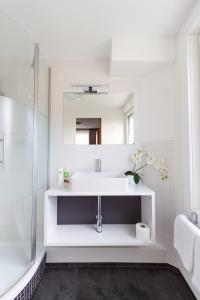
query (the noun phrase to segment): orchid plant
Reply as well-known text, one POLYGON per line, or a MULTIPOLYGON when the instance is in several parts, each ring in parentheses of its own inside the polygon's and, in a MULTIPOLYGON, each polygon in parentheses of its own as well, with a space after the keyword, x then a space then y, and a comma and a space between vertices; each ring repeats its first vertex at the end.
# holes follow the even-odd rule
POLYGON ((136 184, 137 184, 141 181, 140 180, 142 181, 142 174, 139 172, 145 168, 149 166, 152 166, 159 172, 161 180, 166 180, 168 177, 167 169, 166 168, 164 159, 160 158, 157 158, 150 153, 144 150, 139 149, 131 155, 131 160, 134 164, 132 171, 131 170, 126 172, 125 175, 128 176, 133 176, 133 179, 136 184))

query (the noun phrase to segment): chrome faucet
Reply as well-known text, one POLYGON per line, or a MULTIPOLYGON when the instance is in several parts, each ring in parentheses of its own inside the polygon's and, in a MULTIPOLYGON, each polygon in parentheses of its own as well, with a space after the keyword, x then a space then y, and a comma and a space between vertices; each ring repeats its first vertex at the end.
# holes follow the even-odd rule
POLYGON ((101 233, 102 231, 102 221, 101 206, 101 196, 98 196, 98 213, 96 217, 97 220, 97 224, 96 229, 98 233, 101 233))
POLYGON ((101 172, 101 159, 96 159, 95 162, 96 166, 95 171, 97 172, 101 172))

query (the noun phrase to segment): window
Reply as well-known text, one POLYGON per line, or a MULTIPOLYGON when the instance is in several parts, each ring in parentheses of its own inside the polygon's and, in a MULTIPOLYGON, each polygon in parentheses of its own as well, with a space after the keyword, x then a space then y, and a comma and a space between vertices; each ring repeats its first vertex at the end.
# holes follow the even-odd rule
POLYGON ((190 176, 188 176, 190 180, 191 202, 191 209, 200 209, 200 186, 199 182, 200 176, 200 100, 199 102, 200 96, 200 42, 199 44, 200 38, 199 34, 192 34, 188 36, 188 63, 189 71, 188 75, 189 79, 189 103, 188 101, 189 107, 189 139, 190 161, 190 176))
POLYGON ((128 140, 128 144, 133 144, 134 142, 134 124, 133 113, 132 113, 128 115, 127 120, 127 128, 128 140))

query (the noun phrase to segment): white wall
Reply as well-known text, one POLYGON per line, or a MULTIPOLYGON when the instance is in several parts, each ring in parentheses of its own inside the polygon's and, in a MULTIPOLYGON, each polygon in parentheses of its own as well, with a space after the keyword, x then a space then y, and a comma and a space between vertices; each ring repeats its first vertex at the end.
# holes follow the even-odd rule
POLYGON ((139 135, 141 141, 159 141, 174 140, 174 122, 175 118, 174 113, 174 101, 175 103, 174 94, 174 66, 172 66, 159 71, 152 74, 144 77, 140 80, 139 91, 138 111, 139 129, 138 135, 139 135))
POLYGON ((176 42, 175 38, 171 37, 159 37, 135 36, 127 36, 124 35, 120 36, 116 36, 112 37, 112 41, 110 70, 110 74, 113 76, 136 76, 136 77, 154 73, 155 72, 170 65, 174 62, 175 56, 176 42))
POLYGON ((175 69, 173 64, 172 66, 164 69, 142 78, 139 85, 138 117, 139 123, 138 135, 143 146, 148 150, 158 157, 162 157, 166 160, 169 173, 169 179, 165 182, 161 182, 159 175, 153 168, 146 169, 144 179, 145 183, 154 189, 156 193, 156 211, 157 239, 167 248, 167 261, 172 264, 176 264, 176 255, 173 249, 173 223, 175 215, 174 177, 174 148, 175 136, 174 132, 175 120, 174 103, 176 100, 174 96, 174 79, 175 69))
POLYGON ((174 61, 175 53, 175 39, 171 37, 165 38, 150 37, 123 36, 116 36, 112 38, 112 46, 111 61, 134 61, 141 62, 139 61, 148 62, 159 62, 174 61))

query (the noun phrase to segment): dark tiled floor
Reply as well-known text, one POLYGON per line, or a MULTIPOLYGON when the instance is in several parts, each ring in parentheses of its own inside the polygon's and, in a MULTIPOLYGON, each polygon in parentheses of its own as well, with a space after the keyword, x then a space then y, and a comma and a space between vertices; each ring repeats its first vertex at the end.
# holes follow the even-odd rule
POLYGON ((33 300, 195 300, 191 293, 185 282, 179 274, 169 269, 164 268, 143 267, 113 266, 115 267, 102 266, 68 267, 50 267, 46 269, 44 277, 41 282, 38 289, 34 295, 33 300))

